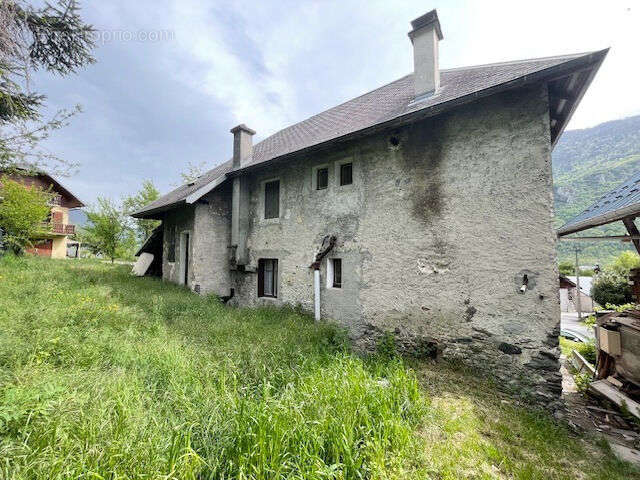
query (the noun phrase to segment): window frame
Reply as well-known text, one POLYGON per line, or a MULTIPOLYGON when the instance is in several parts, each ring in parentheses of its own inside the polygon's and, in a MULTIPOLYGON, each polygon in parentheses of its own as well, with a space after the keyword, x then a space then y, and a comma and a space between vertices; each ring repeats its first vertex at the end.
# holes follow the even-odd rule
POLYGON ((258 298, 278 298, 278 259, 270 258, 262 258, 258 260, 258 298), (271 292, 267 293, 265 291, 265 274, 267 271, 266 267, 271 263, 271 270, 270 274, 272 278, 272 287, 271 292))
POLYGON ((333 258, 331 260, 333 273, 332 284, 332 288, 342 288, 342 258, 333 258))
POLYGON ((324 164, 318 165, 312 167, 311 176, 311 187, 312 191, 317 192, 326 192, 330 187, 331 183, 332 167, 328 162, 324 164), (327 184, 326 188, 318 189, 318 172, 323 169, 327 169, 327 184))
POLYGON ((344 269, 344 265, 342 257, 332 257, 327 259, 326 268, 327 276, 326 281, 326 285, 327 289, 338 290, 342 290, 344 285, 343 277, 344 269), (339 262, 340 268, 340 281, 337 285, 336 280, 336 261, 339 262))
POLYGON ((339 186, 344 186, 353 185, 353 162, 345 162, 340 164, 338 175, 339 177, 339 186), (343 169, 348 166, 350 170, 349 175, 349 182, 344 184, 343 179, 343 169))
POLYGON ((268 220, 272 220, 280 218, 281 205, 281 182, 279 178, 264 181, 262 190, 263 208, 263 219, 268 220), (272 216, 267 216, 267 185, 277 184, 277 199, 275 207, 276 209, 276 215, 272 216))
POLYGON ((328 166, 323 166, 325 167, 321 167, 317 168, 315 172, 316 178, 315 183, 316 181, 316 186, 315 190, 324 190, 328 189, 329 185, 329 171, 328 166), (320 179, 320 173, 324 171, 324 186, 321 186, 320 179))

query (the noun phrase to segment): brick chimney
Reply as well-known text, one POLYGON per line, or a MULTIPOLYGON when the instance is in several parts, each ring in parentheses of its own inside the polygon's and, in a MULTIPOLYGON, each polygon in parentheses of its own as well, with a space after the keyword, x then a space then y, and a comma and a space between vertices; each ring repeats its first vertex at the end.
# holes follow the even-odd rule
POLYGON ((435 9, 410 22, 413 30, 408 33, 413 45, 414 57, 414 80, 415 98, 418 100, 436 92, 440 84, 440 79, 438 59, 438 47, 439 41, 443 39, 441 29, 436 10, 435 9))
POLYGON ((240 124, 229 131, 234 135, 233 154, 233 168, 239 168, 244 166, 251 161, 252 155, 253 142, 252 137, 256 132, 243 124, 240 124))

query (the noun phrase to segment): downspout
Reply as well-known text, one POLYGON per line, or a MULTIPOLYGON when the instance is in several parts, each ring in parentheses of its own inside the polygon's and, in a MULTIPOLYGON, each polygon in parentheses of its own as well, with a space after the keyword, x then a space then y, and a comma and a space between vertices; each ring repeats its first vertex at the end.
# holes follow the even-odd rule
POLYGON ((320 269, 316 268, 314 271, 314 317, 317 322, 321 319, 320 314, 320 269))
POLYGON ((335 245, 337 238, 333 235, 328 235, 323 238, 322 244, 318 252, 316 253, 314 262, 309 267, 314 270, 314 317, 317 322, 321 319, 320 306, 320 268, 322 259, 332 250, 335 245))

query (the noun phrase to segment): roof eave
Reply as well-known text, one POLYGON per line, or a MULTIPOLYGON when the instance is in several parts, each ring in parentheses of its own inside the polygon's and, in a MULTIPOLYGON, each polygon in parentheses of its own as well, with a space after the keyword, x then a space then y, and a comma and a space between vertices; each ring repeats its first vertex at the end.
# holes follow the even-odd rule
POLYGON ((554 149, 557 143, 576 110, 582 99, 592 82, 610 49, 611 48, 607 48, 590 54, 589 57, 593 57, 593 60, 589 68, 589 74, 587 78, 582 84, 578 93, 571 103, 569 110, 565 116, 561 125, 552 139, 552 150, 554 149))
POLYGON ((634 204, 627 207, 620 209, 601 215, 583 220, 574 224, 568 224, 558 229, 557 234, 559 237, 582 231, 599 226, 623 220, 625 218, 640 215, 640 204, 634 204))
POLYGON ((186 204, 185 199, 183 199, 176 202, 158 207, 157 208, 147 209, 144 208, 130 214, 131 218, 144 219, 152 219, 161 220, 164 213, 184 205, 186 204))
MULTIPOLYGON (((609 49, 603 49, 539 71, 531 74, 525 75, 504 83, 491 87, 413 112, 401 116, 394 119, 334 138, 327 141, 281 155, 260 163, 250 165, 233 170, 226 174, 228 179, 248 172, 257 170, 281 161, 285 161, 295 156, 318 150, 325 149, 333 145, 370 135, 379 131, 395 128, 422 120, 439 114, 456 107, 509 90, 553 79, 570 73, 578 69, 597 67, 601 64, 609 49)), ((575 102, 573 111, 586 91, 587 83, 575 102)), ((595 73, 597 68, 590 75, 589 84, 595 73)), ((566 123, 562 127, 561 131, 565 129, 566 123)))

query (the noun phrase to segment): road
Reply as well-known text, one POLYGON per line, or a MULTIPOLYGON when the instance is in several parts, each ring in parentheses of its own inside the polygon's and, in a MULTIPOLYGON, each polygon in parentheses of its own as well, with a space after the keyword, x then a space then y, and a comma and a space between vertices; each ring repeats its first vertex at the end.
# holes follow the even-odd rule
MULTIPOLYGON (((564 311, 561 315, 561 328, 577 332, 590 338, 594 338, 593 328, 585 326, 585 325, 579 322, 577 312, 565 313, 564 311)), ((587 316, 584 314, 583 318, 587 316)))

